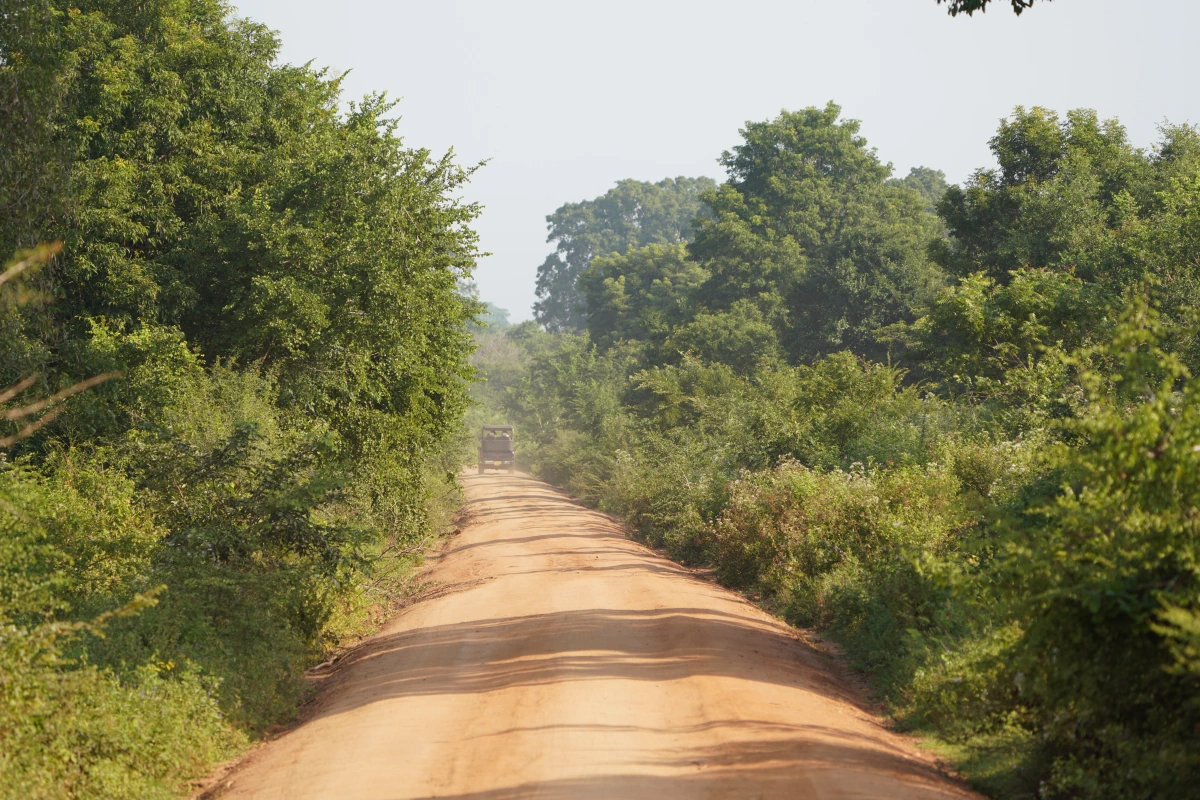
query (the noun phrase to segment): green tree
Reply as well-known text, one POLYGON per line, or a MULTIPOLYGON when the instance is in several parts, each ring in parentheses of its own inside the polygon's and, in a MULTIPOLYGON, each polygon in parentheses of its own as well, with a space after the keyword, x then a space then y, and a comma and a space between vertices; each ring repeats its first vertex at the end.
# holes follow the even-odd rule
POLYGON ((430 499, 454 481, 451 448, 468 401, 471 303, 457 291, 475 264, 474 205, 455 198, 472 171, 400 140, 389 102, 375 95, 344 108, 338 80, 313 69, 277 64, 278 42, 270 30, 238 18, 222 0, 32 2, 0 10, 0 196, 13 212, 0 219, 0 247, 25 255, 33 242, 62 240, 62 255, 23 285, 0 277, 0 387, 0 449, 0 672, 0 784, 21 796, 169 797, 210 762, 295 710, 303 670, 344 635, 362 633, 371 603, 366 582, 390 595, 413 558, 373 559, 381 551, 417 552, 432 529, 430 499), (56 632, 94 630, 83 623, 160 584, 159 603, 135 617, 109 620, 104 635, 56 639, 56 632), (83 393, 79 387, 115 372, 123 376, 83 393))
POLYGON ((917 191, 925 202, 927 213, 936 213, 936 206, 949 187, 944 172, 925 167, 913 167, 905 178, 901 179, 893 178, 888 181, 889 185, 897 185, 906 187, 917 191))
POLYGON ((9 58, 19 75, 54 71, 51 119, 57 146, 66 152, 71 194, 61 200, 70 213, 43 222, 35 236, 65 241, 64 254, 49 273, 56 297, 51 326, 63 334, 52 360, 72 380, 97 371, 87 341, 96 328, 128 336, 145 325, 179 329, 207 358, 259 363, 282 380, 281 402, 328 419, 353 448, 382 435, 415 452, 452 431, 467 401, 469 335, 462 326, 472 311, 459 300, 454 287, 473 267, 477 240, 469 225, 479 209, 451 197, 472 172, 443 157, 402 145, 386 99, 370 96, 343 115, 339 109, 340 82, 305 67, 276 66, 278 40, 261 25, 234 18, 220 0, 160 0, 139 6, 95 0, 52 10, 45 34, 57 47, 13 49, 9 58))
POLYGON ((736 300, 728 309, 715 312, 700 310, 688 322, 674 330, 664 346, 672 361, 676 355, 693 355, 707 362, 726 364, 743 373, 756 369, 764 359, 772 364, 783 361, 775 331, 758 306, 750 299, 736 300))
POLYGON ((1133 296, 1110 341, 1079 353, 1086 404, 1072 427, 1079 441, 1055 447, 1049 455, 1062 487, 1053 497, 1034 495, 1016 516, 992 531, 993 563, 975 586, 988 608, 998 640, 1007 642, 989 686, 982 687, 989 718, 975 722, 987 726, 1005 717, 1027 727, 1044 759, 1039 767, 1043 794, 1052 797, 1190 797, 1200 765, 1193 742, 1200 715, 1200 674, 1188 653, 1190 619, 1200 600, 1200 547, 1194 510, 1200 502, 1200 385, 1178 358, 1162 349, 1163 320, 1144 297, 1133 296))
POLYGON ((0 221, 0 251, 5 259, 18 248, 31 248, 39 243, 37 226, 62 215, 66 183, 65 154, 54 134, 54 114, 64 90, 61 78, 67 58, 57 37, 59 17, 48 0, 30 0, 30 2, 8 3, 0 15, 0 153, 0 208, 5 209, 0 221))
POLYGON ((614 253, 623 254, 632 249, 651 244, 677 244, 691 239, 693 220, 704 212, 700 196, 716 185, 711 179, 678 177, 653 183, 624 179, 602 197, 578 203, 566 203, 547 218, 550 233, 546 241, 556 243, 556 251, 547 257, 538 270, 535 318, 548 329, 578 331, 585 327, 585 308, 576 280, 595 257, 614 253))
POLYGON ((580 274, 578 284, 587 313, 587 328, 593 341, 605 349, 622 340, 661 344, 674 328, 686 322, 692 314, 693 293, 709 275, 690 259, 683 244, 653 244, 631 250, 625 254, 616 253, 594 259, 589 267, 580 274))
MULTIPOLYGON (((1063 118, 1044 108, 1018 109, 1003 123, 989 144, 1000 167, 977 171, 964 187, 951 186, 937 206, 950 236, 934 243, 933 258, 967 283, 981 276, 1001 287, 1029 274, 1029 270, 1059 272, 1066 283, 1081 281, 1081 291, 1072 293, 1079 307, 1061 307, 1068 295, 1060 294, 1053 315, 1078 329, 1066 338, 1078 344, 1105 339, 1109 332, 1092 327, 1105 325, 1105 305, 1119 306, 1126 289, 1150 280, 1168 318, 1179 324, 1189 314, 1200 279, 1194 256, 1200 238, 1200 228, 1190 222, 1200 191, 1195 176, 1200 169, 1200 132, 1188 125, 1164 125, 1157 145, 1148 151, 1133 147, 1117 120, 1100 121, 1093 110, 1074 110, 1063 118)), ((1167 335, 1176 337, 1173 348, 1189 351, 1188 362, 1197 364, 1194 340, 1176 323, 1167 335)), ((1045 317, 1016 320, 1016 324, 1048 322, 1045 317)), ((988 347, 1014 341, 1004 336, 988 347)))
POLYGON ((1003 282, 1011 271, 1024 267, 1075 268, 1082 278, 1103 280, 1121 265, 1111 263, 1110 236, 1132 216, 1143 216, 1162 206, 1158 193, 1167 188, 1172 178, 1192 174, 1200 165, 1200 135, 1190 126, 1165 126, 1161 143, 1149 153, 1130 144, 1125 129, 1115 120, 1101 121, 1093 110, 1073 110, 1063 119, 1046 108, 1016 108, 989 143, 1000 168, 978 170, 963 187, 950 187, 937 207, 952 237, 934 254, 939 262, 957 276, 982 271, 1003 282))
POLYGON ((860 134, 857 120, 839 121, 840 108, 831 102, 825 108, 783 113, 773 121, 748 124, 742 132, 743 143, 721 157, 730 179, 705 199, 714 216, 701 220, 690 253, 711 275, 697 295, 699 303, 714 311, 728 310, 737 300, 752 300, 776 329, 783 347, 792 359, 803 362, 846 347, 863 354, 880 354, 875 332, 886 325, 913 317, 941 283, 941 271, 926 258, 927 245, 937 234, 937 221, 923 211, 924 201, 918 191, 888 182, 891 166, 882 163, 860 134))

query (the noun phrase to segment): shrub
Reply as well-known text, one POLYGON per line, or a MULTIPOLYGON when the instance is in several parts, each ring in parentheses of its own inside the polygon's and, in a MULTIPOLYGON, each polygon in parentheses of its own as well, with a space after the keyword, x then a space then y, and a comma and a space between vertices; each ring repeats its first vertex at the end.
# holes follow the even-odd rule
POLYGON ((797 624, 827 628, 845 641, 855 661, 884 677, 887 685, 898 681, 893 673, 911 658, 910 639, 943 632, 950 616, 948 595, 941 583, 922 570, 922 560, 946 553, 955 546, 955 535, 968 520, 957 498, 959 483, 950 470, 940 466, 821 472, 787 461, 771 471, 745 475, 729 487, 729 506, 713 526, 714 560, 723 583, 760 592, 767 602, 797 624))

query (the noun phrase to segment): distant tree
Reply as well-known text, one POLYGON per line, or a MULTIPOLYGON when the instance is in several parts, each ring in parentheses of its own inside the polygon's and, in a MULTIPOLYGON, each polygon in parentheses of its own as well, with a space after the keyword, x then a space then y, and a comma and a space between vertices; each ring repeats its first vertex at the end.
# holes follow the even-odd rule
POLYGON ((734 302, 729 309, 717 312, 700 311, 686 324, 675 330, 664 347, 672 355, 694 355, 707 362, 731 365, 737 372, 750 372, 764 359, 777 363, 782 361, 777 335, 771 324, 752 300, 742 299, 734 302))
POLYGON ((576 281, 595 257, 618 253, 651 244, 677 244, 692 239, 692 221, 702 213, 701 194, 717 186, 711 179, 678 177, 653 183, 630 180, 621 181, 602 197, 578 203, 567 203, 547 218, 550 233, 546 241, 556 243, 556 250, 539 266, 534 311, 536 319, 549 330, 581 331, 586 324, 582 297, 576 281))
POLYGON ((708 273, 688 257, 685 244, 661 244, 634 249, 623 255, 616 253, 598 258, 580 275, 578 283, 587 310, 587 328, 593 341, 604 348, 623 340, 635 340, 660 345, 675 327, 687 322, 692 314, 693 293, 708 277, 708 273))
POLYGON ((1123 126, 1115 120, 1101 121, 1093 110, 1082 109, 1069 112, 1064 120, 1049 109, 1017 107, 989 143, 1000 168, 979 170, 961 187, 950 187, 937 206, 952 235, 934 255, 952 273, 962 276, 981 271, 1004 283, 1014 270, 1024 267, 1068 269, 1089 280, 1111 279, 1123 284, 1140 278, 1142 256, 1122 257, 1113 247, 1117 240, 1133 233, 1132 220, 1157 212, 1177 181, 1192 178, 1200 168, 1200 131, 1189 126, 1164 126, 1160 144, 1149 153, 1132 145, 1123 126))
MULTIPOLYGON (((939 5, 946 3, 948 7, 948 11, 951 16, 962 14, 970 16, 976 11, 985 12, 987 5, 993 0, 937 0, 939 5)), ((1034 0, 1010 0, 1014 13, 1019 15, 1025 10, 1032 7, 1034 0)))
POLYGON ((481 300, 478 286, 473 279, 460 279, 458 283, 458 293, 466 302, 473 318, 467 321, 467 328, 476 333, 485 329, 490 329, 494 331, 502 331, 511 328, 512 324, 509 320, 510 312, 489 302, 481 300))
POLYGON ((713 218, 701 220, 689 253, 711 275, 697 294, 698 303, 711 311, 730 310, 738 300, 752 300, 776 329, 783 347, 793 361, 806 362, 823 354, 849 348, 862 355, 881 355, 875 333, 883 326, 910 318, 929 300, 943 275, 926 257, 928 245, 937 235, 940 223, 924 210, 922 192, 889 181, 891 166, 881 162, 862 136, 856 120, 839 120, 840 108, 831 102, 824 107, 783 113, 774 120, 748 124, 742 132, 743 143, 721 157, 730 179, 704 199, 713 210, 713 218))
POLYGON ((927 213, 936 213, 936 206, 948 188, 946 177, 943 171, 919 166, 911 168, 909 174, 903 179, 896 178, 888 180, 888 184, 906 187, 917 191, 925 201, 927 213))
POLYGON ((1017 108, 989 142, 999 168, 978 170, 963 186, 950 186, 936 206, 949 235, 935 241, 931 254, 956 281, 940 293, 923 318, 905 332, 913 336, 909 355, 949 379, 966 381, 977 392, 993 395, 1018 391, 1043 399, 1056 397, 1066 386, 1050 391, 1046 386, 1065 377, 1047 365, 1040 374, 1030 367, 1055 347, 1078 348, 1109 338, 1114 306, 1120 306, 1128 289, 1150 283, 1164 318, 1170 347, 1190 366, 1200 367, 1200 344, 1189 321, 1200 287, 1200 133, 1188 125, 1163 125, 1160 142, 1150 150, 1135 147, 1117 120, 1100 120, 1094 111, 1080 108, 1062 117, 1045 108, 1017 108), (1038 382, 1037 387, 1020 387, 1022 380, 1038 382))
POLYGON ((484 301, 483 303, 484 309, 482 313, 477 314, 475 318, 479 323, 483 323, 487 328, 496 331, 503 331, 513 327, 509 319, 510 313, 507 309, 501 308, 490 302, 484 301))

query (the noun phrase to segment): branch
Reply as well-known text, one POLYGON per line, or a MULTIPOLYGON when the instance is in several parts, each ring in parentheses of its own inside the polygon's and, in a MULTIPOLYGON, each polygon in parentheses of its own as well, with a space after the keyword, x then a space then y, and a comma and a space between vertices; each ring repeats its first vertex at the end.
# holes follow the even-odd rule
POLYGON ((32 375, 23 379, 0 393, 0 404, 7 402, 22 392, 34 383, 38 375, 32 375))
POLYGON ((41 245, 32 253, 24 259, 8 267, 0 276, 0 286, 18 276, 30 267, 46 262, 61 251, 63 243, 58 242, 48 245, 41 245))
MULTIPOLYGON (((0 418, 6 421, 14 421, 37 413, 50 407, 48 412, 11 435, 0 439, 0 448, 6 448, 31 435, 55 419, 61 412, 63 407, 58 403, 78 393, 123 374, 119 370, 98 375, 75 384, 45 399, 23 407, 7 410, 0 418)), ((36 376, 32 376, 5 390, 1 397, 10 398, 17 394, 33 382, 36 376)))
POLYGON ((11 421, 35 414, 68 398, 78 393, 123 374, 119 370, 94 376, 60 391, 49 397, 26 406, 7 410, 2 417, 5 421, 11 421))

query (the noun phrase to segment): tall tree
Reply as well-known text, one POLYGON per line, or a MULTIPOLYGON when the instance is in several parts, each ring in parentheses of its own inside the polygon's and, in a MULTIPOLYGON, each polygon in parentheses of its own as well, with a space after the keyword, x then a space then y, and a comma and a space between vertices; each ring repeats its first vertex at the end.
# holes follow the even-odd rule
POLYGON ((593 341, 605 348, 622 340, 662 344, 673 329, 688 322, 693 313, 693 294, 708 276, 707 272, 688 257, 685 244, 670 245, 649 245, 629 251, 596 258, 580 276, 578 282, 587 309, 587 328, 593 341))
POLYGON ((941 282, 941 271, 925 257, 928 245, 937 236, 938 222, 923 210, 927 202, 917 190, 888 181, 892 166, 882 163, 861 135, 856 120, 840 120, 840 108, 831 102, 824 107, 784 113, 772 121, 746 124, 742 143, 721 157, 730 179, 705 198, 715 214, 700 221, 690 254, 711 275, 698 293, 698 301, 712 312, 730 309, 739 300, 753 301, 778 332, 782 344, 792 359, 802 362, 846 347, 864 355, 879 355, 881 348, 874 335, 880 327, 912 317, 941 282))
POLYGON ((330 418, 350 442, 401 429, 413 444, 450 430, 466 402, 468 335, 462 325, 470 310, 457 298, 456 283, 473 268, 476 239, 469 226, 478 208, 450 197, 472 173, 447 157, 403 146, 385 98, 372 96, 340 112, 340 82, 308 68, 275 64, 279 41, 264 26, 234 17, 222 0, 158 0, 134 5, 109 0, 84 0, 50 7, 44 21, 5 16, 2 23, 19 30, 40 24, 38 36, 14 37, 6 46, 0 92, 51 75, 43 107, 53 141, 42 150, 63 154, 67 181, 39 183, 58 197, 38 199, 38 206, 67 209, 21 228, 0 228, 7 250, 35 240, 64 240, 64 252, 50 272, 59 344, 52 367, 68 379, 121 364, 94 364, 87 341, 97 328, 125 337, 147 326, 178 329, 208 357, 261 363, 285 381, 284 401, 330 418), (368 429, 357 416, 392 420, 368 429))
POLYGON ((1200 132, 1189 126, 1164 126, 1162 141, 1153 152, 1145 152, 1130 143, 1125 128, 1115 120, 1101 121, 1094 110, 1071 110, 1063 119, 1050 109, 1017 107, 989 143, 999 168, 978 170, 963 187, 951 186, 937 206, 953 237, 935 255, 949 271, 960 276, 981 271, 1001 282, 1020 267, 1075 269, 1083 276, 1096 278, 1119 267, 1111 262, 1110 236, 1132 218, 1150 213, 1162 205, 1162 194, 1175 178, 1191 176, 1200 165, 1200 132))
MULTIPOLYGON (((963 186, 950 186, 937 207, 950 235, 932 248, 933 257, 961 282, 956 288, 940 297, 924 326, 931 342, 950 333, 947 315, 958 318, 958 332, 937 347, 967 348, 974 358, 994 359, 998 353, 992 323, 982 324, 982 317, 997 313, 996 324, 1037 336, 1029 340, 1005 335, 1003 339, 1024 344, 1004 354, 1008 361, 1033 359, 1044 346, 1107 337, 1105 304, 1121 302, 1127 288, 1149 279, 1168 319, 1177 324, 1190 314, 1200 279, 1195 256, 1198 230, 1190 221, 1200 203, 1200 130, 1187 125, 1163 125, 1159 142, 1148 151, 1134 146, 1117 120, 1100 120, 1094 110, 1070 110, 1063 118, 1047 108, 1016 108, 989 143, 999 167, 977 171, 963 186)), ((1174 349, 1188 354, 1189 364, 1200 365, 1197 342, 1186 331, 1189 325, 1168 325, 1174 349)))
POLYGON ((355 619, 366 569, 385 596, 408 559, 372 556, 407 551, 431 532, 435 488, 453 482, 453 455, 445 458, 468 402, 470 316, 479 308, 456 291, 474 266, 476 206, 456 199, 472 170, 401 141, 388 101, 375 95, 347 106, 338 80, 309 68, 279 64, 275 34, 237 16, 224 0, 0 0, 0 263, 41 241, 40 256, 62 253, 36 275, 27 257, 0 285, 0 456, 0 782, 5 796, 138 798, 177 796, 212 761, 234 755, 242 734, 292 716, 304 668, 338 637, 339 619, 355 619), (104 637, 59 638, 104 624, 104 637), (129 599, 153 587, 156 602, 129 599))
POLYGON ((896 178, 889 179, 889 185, 897 185, 913 189, 920 195, 925 202, 925 210, 929 213, 936 213, 936 207, 948 188, 945 173, 939 170, 919 166, 911 168, 909 173, 904 179, 896 178))
POLYGON ((550 330, 582 330, 586 325, 582 296, 577 285, 578 278, 595 257, 616 253, 623 254, 634 248, 652 244, 677 244, 692 239, 692 221, 703 213, 701 196, 716 185, 710 178, 667 178, 656 183, 623 180, 603 196, 592 200, 565 204, 547 218, 550 233, 546 241, 556 243, 556 251, 547 257, 538 270, 537 298, 534 309, 536 319, 550 330))

